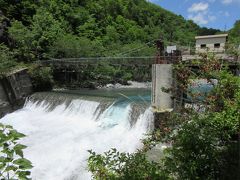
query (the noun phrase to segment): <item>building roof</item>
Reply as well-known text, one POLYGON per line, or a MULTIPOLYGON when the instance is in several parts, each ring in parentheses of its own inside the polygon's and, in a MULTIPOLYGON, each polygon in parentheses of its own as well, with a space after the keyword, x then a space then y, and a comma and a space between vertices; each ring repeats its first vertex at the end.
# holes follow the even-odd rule
POLYGON ((216 35, 212 35, 200 36, 196 36, 195 39, 206 39, 213 38, 226 37, 229 35, 227 34, 220 34, 216 35))

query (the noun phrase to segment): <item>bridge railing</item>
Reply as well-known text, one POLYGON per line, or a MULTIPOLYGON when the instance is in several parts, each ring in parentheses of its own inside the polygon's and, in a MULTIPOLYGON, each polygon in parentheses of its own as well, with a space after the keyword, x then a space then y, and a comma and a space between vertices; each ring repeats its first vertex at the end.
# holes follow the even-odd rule
MULTIPOLYGON (((52 58, 48 60, 44 60, 38 61, 42 64, 51 65, 59 65, 57 66, 66 65, 78 65, 85 64, 96 65, 100 64, 121 65, 130 66, 134 65, 141 66, 146 66, 154 64, 174 64, 179 62, 180 61, 189 61, 198 59, 202 58, 198 55, 200 54, 190 55, 185 55, 167 54, 164 56, 157 56, 159 55, 153 56, 132 57, 94 57, 74 58, 66 58, 58 59, 52 58)), ((225 60, 232 63, 234 62, 236 63, 240 61, 240 57, 239 56, 224 54, 216 54, 216 58, 217 57, 222 60, 225 60)))
POLYGON ((148 56, 144 57, 97 57, 79 58, 70 58, 56 59, 52 58, 48 60, 45 60, 41 61, 41 63, 46 64, 99 64, 104 63, 124 65, 132 64, 145 65, 149 65, 154 63, 156 58, 155 56, 148 56))

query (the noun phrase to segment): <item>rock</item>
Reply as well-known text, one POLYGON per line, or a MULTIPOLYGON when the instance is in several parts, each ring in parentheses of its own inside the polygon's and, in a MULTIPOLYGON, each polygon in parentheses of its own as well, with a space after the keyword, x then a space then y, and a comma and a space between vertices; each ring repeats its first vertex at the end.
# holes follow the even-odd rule
POLYGON ((114 88, 114 85, 112 84, 108 84, 104 87, 109 88, 114 88))
POLYGON ((0 118, 1 118, 7 114, 7 113, 11 113, 13 110, 11 106, 8 102, 4 101, 3 102, 0 98, 0 118))
POLYGON ((169 147, 171 146, 163 143, 160 143, 158 144, 146 153, 147 159, 147 160, 152 161, 158 163, 163 159, 164 155, 164 149, 168 148, 169 147))
POLYGON ((115 84, 114 88, 121 88, 122 85, 118 83, 116 84, 115 84))
POLYGON ((4 16, 1 10, 0 11, 0 42, 4 42, 7 43, 9 39, 8 36, 7 29, 10 25, 10 23, 9 19, 4 16))

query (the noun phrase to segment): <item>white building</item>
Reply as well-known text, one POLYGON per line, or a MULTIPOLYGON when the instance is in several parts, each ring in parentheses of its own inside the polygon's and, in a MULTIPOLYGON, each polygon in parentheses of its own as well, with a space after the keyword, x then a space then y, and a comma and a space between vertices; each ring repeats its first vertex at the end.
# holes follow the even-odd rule
POLYGON ((195 37, 196 41, 196 53, 206 52, 206 51, 218 53, 224 53, 225 51, 225 46, 227 42, 228 38, 228 34, 218 34, 220 35, 215 35, 201 36, 197 36, 195 37))

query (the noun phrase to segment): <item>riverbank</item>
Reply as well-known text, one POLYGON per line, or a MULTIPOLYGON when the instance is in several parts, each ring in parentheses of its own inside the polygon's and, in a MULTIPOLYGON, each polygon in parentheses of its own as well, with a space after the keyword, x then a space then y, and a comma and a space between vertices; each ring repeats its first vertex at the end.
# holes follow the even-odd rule
POLYGON ((150 89, 152 85, 152 83, 150 82, 143 82, 131 81, 127 81, 127 84, 129 85, 124 85, 119 83, 113 84, 106 84, 108 85, 98 87, 98 89, 126 89, 131 88, 131 89, 135 88, 150 89))

